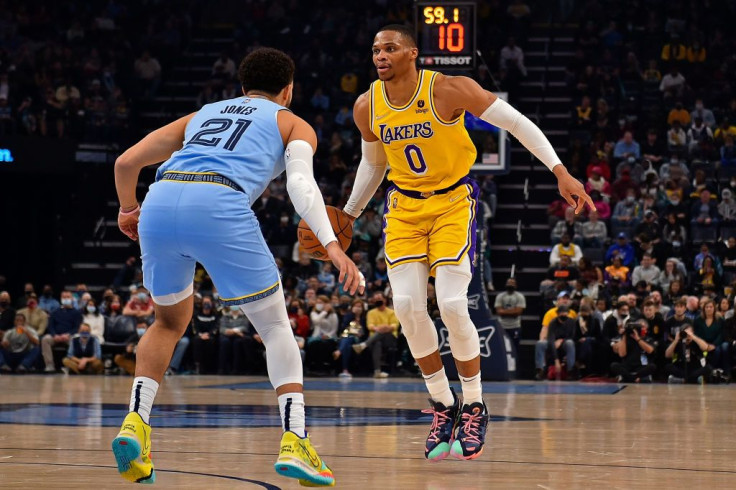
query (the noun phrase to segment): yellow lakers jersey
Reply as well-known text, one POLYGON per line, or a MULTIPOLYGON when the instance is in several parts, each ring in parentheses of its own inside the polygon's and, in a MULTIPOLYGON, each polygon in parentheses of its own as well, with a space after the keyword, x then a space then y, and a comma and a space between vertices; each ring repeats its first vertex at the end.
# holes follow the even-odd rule
POLYGON ((467 175, 476 158, 476 150, 464 126, 464 113, 452 121, 443 120, 436 111, 433 101, 433 88, 438 72, 420 69, 417 86, 414 94, 406 105, 399 107, 393 106, 389 101, 384 84, 380 79, 372 83, 370 91, 370 129, 383 143, 390 169, 388 179, 402 189, 424 192, 436 191, 450 186, 467 175))

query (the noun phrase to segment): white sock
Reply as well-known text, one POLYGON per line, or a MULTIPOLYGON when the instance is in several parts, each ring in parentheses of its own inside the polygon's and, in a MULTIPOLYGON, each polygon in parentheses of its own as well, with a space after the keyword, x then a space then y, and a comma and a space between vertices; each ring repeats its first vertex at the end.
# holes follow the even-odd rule
POLYGON ((291 431, 302 438, 306 437, 305 423, 304 398, 303 393, 286 393, 278 397, 279 408, 282 420, 282 429, 285 431, 291 431))
POLYGON ((468 378, 458 375, 461 382, 463 395, 463 405, 470 405, 474 403, 482 403, 482 389, 480 372, 474 376, 468 378))
POLYGON ((438 371, 429 375, 423 375, 427 388, 433 401, 441 403, 447 407, 453 406, 454 398, 450 388, 449 382, 444 367, 438 371))
POLYGON ((139 376, 134 379, 131 395, 130 404, 130 411, 138 413, 146 424, 149 424, 149 420, 153 402, 155 398, 159 385, 156 381, 150 378, 139 376))

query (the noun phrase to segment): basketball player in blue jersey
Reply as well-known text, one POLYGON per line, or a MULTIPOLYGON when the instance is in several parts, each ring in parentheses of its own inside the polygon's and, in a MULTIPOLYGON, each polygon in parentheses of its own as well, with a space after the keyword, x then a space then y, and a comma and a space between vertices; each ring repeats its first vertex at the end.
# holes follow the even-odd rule
POLYGON ((151 430, 149 418, 154 398, 176 344, 185 331, 193 313, 193 279, 196 261, 201 263, 212 278, 224 306, 239 306, 254 325, 266 348, 269 378, 277 394, 284 432, 275 470, 285 476, 295 478, 304 486, 334 486, 335 476, 314 450, 305 429, 302 365, 299 350, 291 329, 275 261, 266 244, 251 206, 273 178, 286 171, 288 192, 297 213, 305 219, 340 272, 339 280, 351 294, 363 289, 359 271, 338 245, 327 215, 324 202, 312 174, 312 161, 317 142, 315 130, 287 109, 292 98, 294 63, 284 52, 263 47, 246 56, 238 69, 244 97, 213 103, 150 134, 118 158, 115 165, 115 181, 120 204, 119 227, 132 240, 140 239, 144 282, 155 302, 155 321, 138 344, 136 370, 130 402, 130 411, 112 445, 119 471, 126 480, 152 484, 156 479, 151 458, 151 430), (141 207, 137 202, 135 190, 141 168, 164 161, 141 207))
POLYGON ((412 29, 401 24, 383 27, 375 36, 372 48, 378 79, 355 103, 354 120, 362 135, 362 155, 351 194, 344 210, 355 219, 359 216, 382 181, 387 169, 391 184, 386 193, 384 221, 385 252, 395 311, 411 351, 421 370, 430 395, 433 420, 425 446, 425 458, 437 462, 450 455, 461 460, 475 459, 482 454, 489 417, 482 395, 479 337, 468 313, 468 289, 473 273, 478 186, 468 175, 476 157, 475 148, 464 126, 464 115, 467 111, 496 126, 507 130, 555 174, 561 195, 580 213, 587 203, 594 210, 594 205, 581 183, 569 174, 548 140, 537 126, 511 106, 466 77, 452 77, 415 67, 418 51, 412 29), (436 276, 435 288, 440 314, 449 334, 450 346, 462 386, 462 402, 450 387, 438 349, 438 336, 427 310, 427 282, 430 275, 436 276))

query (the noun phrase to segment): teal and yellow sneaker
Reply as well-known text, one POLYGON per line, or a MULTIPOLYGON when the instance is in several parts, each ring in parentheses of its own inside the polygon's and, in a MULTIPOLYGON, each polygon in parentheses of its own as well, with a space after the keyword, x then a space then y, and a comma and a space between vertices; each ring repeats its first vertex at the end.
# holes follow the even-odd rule
POLYGON ((112 441, 112 449, 118 466, 118 470, 122 477, 132 482, 147 484, 153 484, 156 478, 150 452, 151 448, 151 427, 143 421, 139 414, 131 411, 125 418, 118 436, 112 441))
POLYGON ((290 431, 285 431, 282 437, 280 451, 277 461, 274 465, 276 472, 286 477, 298 479, 301 485, 310 487, 335 486, 336 481, 332 471, 317 454, 308 437, 302 438, 290 431))

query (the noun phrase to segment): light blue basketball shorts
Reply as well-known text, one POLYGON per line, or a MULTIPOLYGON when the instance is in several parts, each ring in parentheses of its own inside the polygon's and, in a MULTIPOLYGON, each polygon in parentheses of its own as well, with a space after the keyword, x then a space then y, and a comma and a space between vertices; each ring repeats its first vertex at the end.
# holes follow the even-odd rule
POLYGON ((142 254, 144 285, 150 292, 155 303, 164 306, 176 304, 191 295, 196 262, 200 262, 209 274, 224 305, 236 305, 248 303, 271 295, 279 289, 279 273, 273 257, 264 240, 256 216, 250 208, 251 204, 245 193, 215 183, 160 181, 152 185, 142 205, 139 226, 140 243, 142 254))

